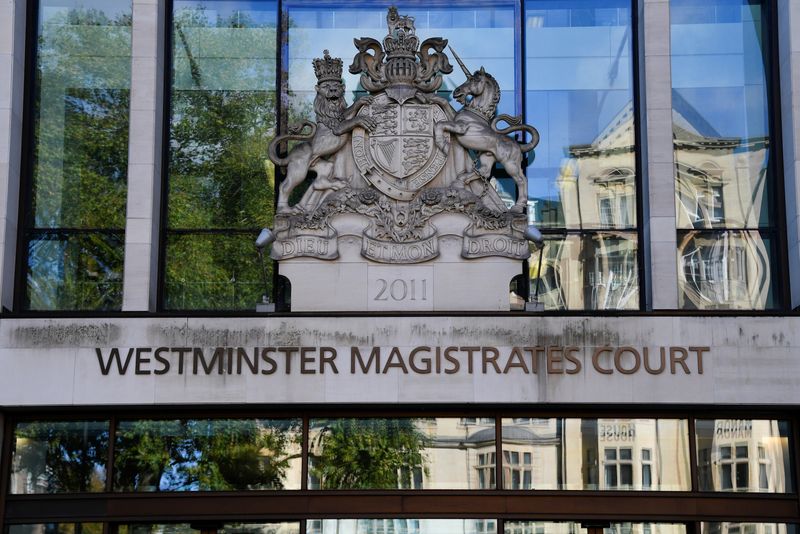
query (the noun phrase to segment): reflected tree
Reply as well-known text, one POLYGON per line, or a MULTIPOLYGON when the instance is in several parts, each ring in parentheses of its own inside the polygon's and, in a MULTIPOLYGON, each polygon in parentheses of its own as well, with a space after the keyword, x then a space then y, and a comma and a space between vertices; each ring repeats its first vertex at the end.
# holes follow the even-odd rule
MULTIPOLYGON (((26 216, 28 243, 28 306, 32 309, 119 309, 121 305, 122 273, 128 157, 131 11, 117 6, 123 12, 112 15, 100 10, 79 8, 53 12, 43 22, 37 44, 37 80, 34 96, 34 159, 31 207, 26 216)), ((109 13, 116 7, 109 4, 109 13)))
POLYGON ((12 470, 12 480, 19 480, 20 475, 25 478, 25 487, 12 487, 12 493, 104 492, 109 438, 107 422, 38 422, 22 423, 15 428, 12 470))
POLYGON ((284 489, 291 461, 300 457, 299 448, 300 434, 299 423, 290 421, 228 420, 185 420, 181 421, 139 421, 123 423, 119 425, 115 455, 115 489, 125 491, 170 491, 284 489))
MULTIPOLYGON (((263 276, 253 243, 260 229, 271 225, 273 218, 275 171, 265 154, 276 127, 276 99, 274 89, 274 52, 246 60, 226 56, 238 54, 242 47, 269 48, 275 28, 260 26, 243 11, 212 20, 202 7, 176 10, 174 26, 174 72, 170 134, 168 221, 165 306, 172 309, 248 309, 255 305, 264 291, 263 276), (224 57, 204 57, 201 50, 220 52, 224 57)), ((267 260, 267 280, 272 281, 272 262, 267 260)))
POLYGON ((426 470, 425 450, 429 440, 425 434, 418 430, 413 419, 338 419, 329 421, 321 429, 311 445, 311 451, 317 451, 309 468, 312 476, 319 478, 322 489, 395 489, 408 486, 408 479, 415 468, 426 470))

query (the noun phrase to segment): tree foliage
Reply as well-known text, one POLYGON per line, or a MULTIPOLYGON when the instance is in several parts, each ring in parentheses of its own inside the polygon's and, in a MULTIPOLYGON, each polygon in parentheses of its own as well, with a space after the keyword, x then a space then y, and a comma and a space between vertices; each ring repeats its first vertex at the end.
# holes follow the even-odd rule
POLYGON ((429 439, 417 428, 413 419, 335 419, 327 422, 314 440, 313 449, 317 451, 310 467, 311 474, 318 479, 323 489, 395 489, 408 486, 408 479, 414 469, 426 469, 425 449, 429 439))
POLYGON ((300 432, 297 421, 223 420, 134 421, 121 424, 118 430, 115 452, 115 488, 124 491, 247 490, 258 489, 284 489, 291 461, 299 457, 300 432))

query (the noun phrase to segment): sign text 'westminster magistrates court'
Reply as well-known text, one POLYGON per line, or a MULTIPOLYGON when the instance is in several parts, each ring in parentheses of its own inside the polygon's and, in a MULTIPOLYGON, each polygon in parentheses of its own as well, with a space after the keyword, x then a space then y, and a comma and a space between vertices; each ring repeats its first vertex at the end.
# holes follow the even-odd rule
POLYGON ((609 375, 614 374, 630 375, 640 373, 655 375, 679 375, 704 374, 704 364, 710 353, 709 346, 663 346, 647 347, 619 346, 584 347, 551 345, 502 347, 486 346, 340 347, 320 346, 217 347, 138 347, 95 349, 98 364, 103 375, 164 375, 168 374, 189 375, 287 375, 344 374, 361 375, 398 373, 426 375, 489 374, 555 374, 574 375, 587 372, 609 375))

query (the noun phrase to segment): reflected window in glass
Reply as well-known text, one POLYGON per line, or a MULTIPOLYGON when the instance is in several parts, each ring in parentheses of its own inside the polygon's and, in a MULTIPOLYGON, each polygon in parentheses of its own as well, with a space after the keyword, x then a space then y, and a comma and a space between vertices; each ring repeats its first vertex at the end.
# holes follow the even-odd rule
POLYGON ((395 419, 311 419, 309 427, 309 489, 316 489, 489 489, 495 487, 495 435, 494 420, 489 424, 465 427, 459 418, 399 418, 395 419))
POLYGON ((535 427, 514 423, 512 418, 502 420, 504 453, 514 449, 523 460, 521 468, 531 472, 531 485, 519 484, 513 474, 514 456, 505 455, 503 489, 590 490, 622 490, 686 491, 691 488, 688 459, 688 422, 684 420, 656 419, 549 419, 535 427))
POLYGON ((696 420, 696 436, 699 489, 703 491, 720 491, 788 493, 793 491, 792 460, 788 445, 790 430, 789 422, 777 420, 717 419, 717 420, 696 420))
POLYGON ((15 424, 13 435, 9 493, 14 494, 69 493, 105 492, 109 439, 109 421, 34 421, 15 424))
POLYGON ((774 57, 771 47, 770 3, 762 0, 712 0, 700 6, 693 0, 670 0, 673 139, 674 143, 676 210, 678 234, 679 283, 680 289, 679 306, 685 309, 773 309, 780 306, 775 262, 780 259, 773 250, 782 224, 778 219, 777 163, 773 148, 773 103, 770 98, 774 57))

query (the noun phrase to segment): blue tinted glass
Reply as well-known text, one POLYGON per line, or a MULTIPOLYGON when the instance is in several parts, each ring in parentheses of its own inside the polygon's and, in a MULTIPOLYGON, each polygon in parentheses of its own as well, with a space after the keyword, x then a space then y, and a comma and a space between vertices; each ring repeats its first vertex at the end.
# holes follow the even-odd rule
MULTIPOLYGON (((359 76, 350 74, 347 69, 357 51, 353 44, 353 37, 371 37, 380 40, 387 34, 386 15, 390 3, 364 3, 349 7, 338 5, 321 5, 317 2, 288 1, 284 3, 289 22, 288 47, 290 122, 311 116, 316 82, 312 65, 313 58, 322 57, 323 50, 329 50, 331 56, 341 58, 344 64, 343 75, 346 85, 348 102, 353 102, 359 87, 359 76)), ((514 2, 475 2, 467 6, 441 5, 428 8, 429 2, 396 3, 400 14, 414 17, 417 34, 422 41, 430 37, 444 37, 472 71, 483 65, 500 82, 501 98, 497 112, 517 115, 515 87, 520 83, 516 76, 515 33, 516 8, 514 2)), ((446 97, 464 81, 462 72, 457 66, 453 73, 446 75, 440 93, 446 97)), ((453 101, 456 108, 461 106, 453 101)))
POLYGON ((768 309, 777 306, 777 279, 774 266, 776 239, 768 230, 776 225, 774 214, 775 179, 771 156, 770 66, 768 2, 755 0, 717 0, 705 1, 671 0, 672 103, 677 227, 683 230, 678 235, 680 306, 689 309, 768 309))
POLYGON ((767 52, 768 34, 765 6, 761 2, 748 0, 718 0, 699 2, 671 0, 672 102, 676 165, 677 223, 679 228, 762 228, 774 225, 770 212, 773 178, 770 168, 770 124, 767 52))
POLYGON ((534 0, 526 3, 525 21, 526 103, 526 122, 537 127, 542 137, 527 171, 529 182, 529 217, 532 223, 544 227, 577 229, 636 228, 635 148, 632 79, 630 2, 626 0, 578 0, 540 1, 534 0))

